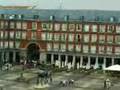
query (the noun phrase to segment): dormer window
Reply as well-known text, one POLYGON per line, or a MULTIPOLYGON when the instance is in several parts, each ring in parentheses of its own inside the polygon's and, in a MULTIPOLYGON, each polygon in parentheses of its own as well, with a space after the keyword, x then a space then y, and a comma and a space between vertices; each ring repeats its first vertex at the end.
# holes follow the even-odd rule
POLYGON ((95 18, 95 21, 99 21, 100 19, 99 15, 98 17, 97 15, 95 18))
POLYGON ((84 16, 80 16, 80 21, 84 21, 84 16))
POLYGON ((115 17, 110 17, 110 22, 114 22, 115 21, 115 17))
POLYGON ((20 14, 19 16, 18 14, 18 19, 23 19, 24 16, 20 14))
POLYGON ((0 17, 0 19, 4 19, 4 14, 1 14, 0 17))
POLYGON ((50 17, 50 21, 53 21, 55 18, 52 14, 50 17))
POLYGON ((11 15, 10 14, 9 19, 14 19, 15 17, 15 15, 11 15))
POLYGON ((33 19, 39 19, 39 15, 35 15, 34 14, 33 19))
POLYGON ((67 15, 65 16, 64 17, 64 21, 68 21, 69 20, 69 16, 67 15))

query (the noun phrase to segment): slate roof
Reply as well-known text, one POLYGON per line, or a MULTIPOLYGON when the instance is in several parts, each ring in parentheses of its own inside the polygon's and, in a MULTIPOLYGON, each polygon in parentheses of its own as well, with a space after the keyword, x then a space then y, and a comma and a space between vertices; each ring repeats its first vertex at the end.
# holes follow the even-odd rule
POLYGON ((7 9, 0 9, 0 14, 11 14, 9 15, 17 14, 15 15, 19 14, 20 16, 20 14, 24 15, 24 19, 33 19, 33 15, 39 15, 39 19, 42 20, 49 20, 50 16, 54 16, 55 18, 55 20, 62 21, 64 20, 64 18, 66 15, 69 16, 69 20, 80 20, 80 17, 83 16, 84 16, 84 20, 87 21, 94 21, 96 17, 99 17, 100 21, 109 21, 111 17, 114 17, 115 21, 116 22, 120 22, 120 11, 112 11, 96 10, 61 10, 57 9, 59 10, 55 9, 38 9, 40 10, 36 9, 9 9, 11 10, 7 9))

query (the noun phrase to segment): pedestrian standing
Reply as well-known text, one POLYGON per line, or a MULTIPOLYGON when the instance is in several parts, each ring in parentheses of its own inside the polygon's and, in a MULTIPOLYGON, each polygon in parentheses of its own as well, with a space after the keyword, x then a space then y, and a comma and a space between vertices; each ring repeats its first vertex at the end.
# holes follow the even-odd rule
POLYGON ((106 88, 106 80, 104 80, 104 88, 106 88))

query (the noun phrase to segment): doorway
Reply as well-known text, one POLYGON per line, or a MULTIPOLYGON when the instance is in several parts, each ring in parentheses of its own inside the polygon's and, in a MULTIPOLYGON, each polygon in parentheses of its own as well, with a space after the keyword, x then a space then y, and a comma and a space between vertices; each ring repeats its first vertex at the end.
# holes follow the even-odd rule
POLYGON ((39 60, 39 56, 40 54, 39 50, 39 46, 35 44, 30 44, 27 48, 27 60, 31 62, 32 60, 36 61, 39 60))

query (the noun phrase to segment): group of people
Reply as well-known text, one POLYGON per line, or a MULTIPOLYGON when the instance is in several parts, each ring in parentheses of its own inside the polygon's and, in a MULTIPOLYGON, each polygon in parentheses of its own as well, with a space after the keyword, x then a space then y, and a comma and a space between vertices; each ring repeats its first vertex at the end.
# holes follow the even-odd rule
POLYGON ((74 85, 75 81, 72 79, 68 80, 64 80, 60 81, 59 85, 63 86, 67 86, 74 85))
POLYGON ((2 67, 2 70, 10 70, 13 66, 13 65, 9 63, 5 63, 2 67))
POLYGON ((38 72, 37 80, 37 84, 39 84, 40 82, 41 85, 46 84, 50 82, 52 82, 52 72, 50 71, 45 71, 41 72, 38 72))

